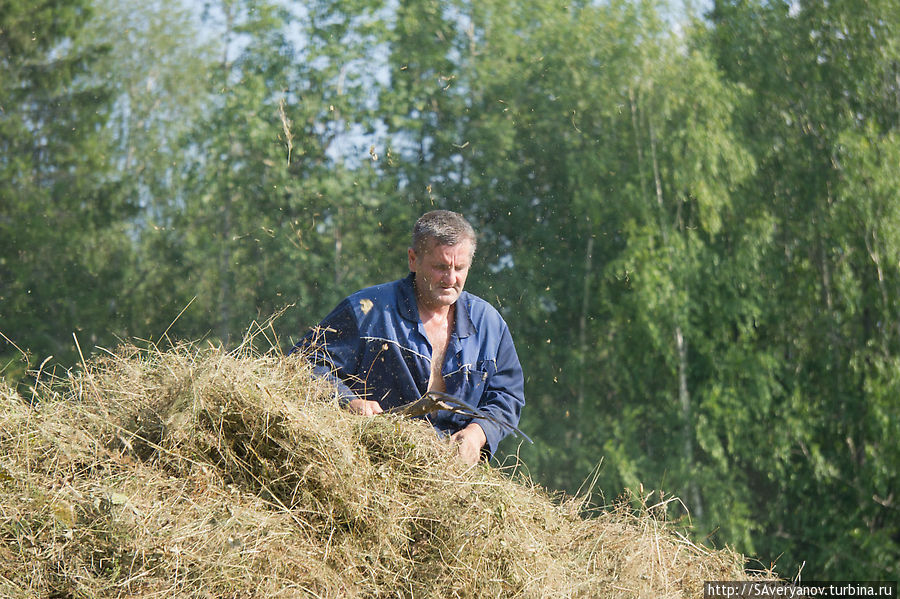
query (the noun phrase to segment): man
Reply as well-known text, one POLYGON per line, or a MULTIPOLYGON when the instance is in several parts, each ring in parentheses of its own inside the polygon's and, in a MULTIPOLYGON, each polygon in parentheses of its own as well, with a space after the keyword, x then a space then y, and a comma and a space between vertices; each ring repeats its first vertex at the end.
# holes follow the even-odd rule
MULTIPOLYGON (((517 426, 524 401, 524 383, 522 371, 507 325, 497 311, 485 301, 463 290, 476 247, 475 230, 459 213, 439 210, 426 213, 415 224, 408 254, 409 274, 406 278, 364 289, 345 299, 291 351, 302 351, 315 365, 316 372, 335 381, 342 405, 355 412, 369 417, 416 400, 428 391, 443 391, 488 414, 493 420, 517 426)), ((425 416, 439 432, 450 435, 464 461, 474 465, 482 455, 492 456, 508 429, 486 419, 476 419, 447 410, 425 416)))

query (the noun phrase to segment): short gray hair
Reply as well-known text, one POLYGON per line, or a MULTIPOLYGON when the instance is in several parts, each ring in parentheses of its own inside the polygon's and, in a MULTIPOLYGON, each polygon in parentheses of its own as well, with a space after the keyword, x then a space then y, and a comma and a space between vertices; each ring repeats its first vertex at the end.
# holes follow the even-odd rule
POLYGON ((476 245, 476 236, 472 225, 460 214, 446 210, 435 210, 423 214, 414 225, 412 236, 412 248, 418 254, 424 254, 428 249, 428 241, 433 240, 440 245, 454 246, 465 241, 471 241, 473 256, 476 245))

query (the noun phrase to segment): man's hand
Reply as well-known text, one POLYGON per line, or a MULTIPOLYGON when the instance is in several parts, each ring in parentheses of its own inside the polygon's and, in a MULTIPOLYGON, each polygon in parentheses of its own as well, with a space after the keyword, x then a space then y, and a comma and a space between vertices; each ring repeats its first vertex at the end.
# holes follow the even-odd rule
POLYGON ((352 400, 347 404, 347 408, 350 412, 366 416, 373 416, 382 413, 383 410, 378 402, 374 401, 361 399, 357 398, 352 400))
POLYGON ((486 436, 481 426, 474 422, 472 422, 464 428, 451 435, 450 439, 457 444, 460 457, 465 463, 471 465, 477 463, 481 454, 481 450, 486 443, 486 436))

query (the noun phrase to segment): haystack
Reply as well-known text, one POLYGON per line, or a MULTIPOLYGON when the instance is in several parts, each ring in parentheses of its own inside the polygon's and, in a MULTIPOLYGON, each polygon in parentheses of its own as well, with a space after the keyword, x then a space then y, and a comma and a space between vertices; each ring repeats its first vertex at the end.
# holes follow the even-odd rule
POLYGON ((58 379, 43 377, 27 398, 0 381, 0 595, 9 597, 384 598, 519 597, 666 598, 702 596, 702 581, 746 578, 739 554, 702 548, 673 532, 651 513, 636 514, 628 510, 601 510, 586 518, 580 499, 552 497, 520 476, 482 465, 467 468, 425 422, 389 416, 361 418, 337 409, 330 387, 313 377, 304 360, 243 350, 232 352, 190 345, 166 351, 124 347, 58 379))

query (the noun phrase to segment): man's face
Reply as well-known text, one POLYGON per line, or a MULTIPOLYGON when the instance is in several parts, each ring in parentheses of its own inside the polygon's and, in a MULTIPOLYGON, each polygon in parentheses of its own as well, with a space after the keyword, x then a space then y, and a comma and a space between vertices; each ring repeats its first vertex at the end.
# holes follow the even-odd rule
POLYGON ((416 273, 416 291, 418 301, 427 308, 435 309, 455 303, 463 289, 472 260, 473 248, 471 241, 466 240, 455 245, 440 245, 432 241, 423 255, 419 255, 410 247, 408 251, 409 270, 416 273))

